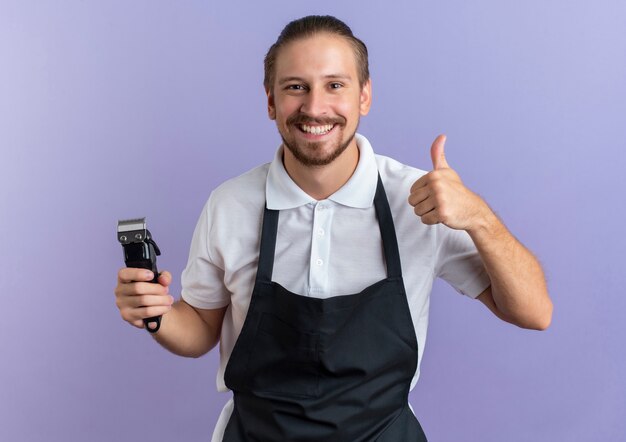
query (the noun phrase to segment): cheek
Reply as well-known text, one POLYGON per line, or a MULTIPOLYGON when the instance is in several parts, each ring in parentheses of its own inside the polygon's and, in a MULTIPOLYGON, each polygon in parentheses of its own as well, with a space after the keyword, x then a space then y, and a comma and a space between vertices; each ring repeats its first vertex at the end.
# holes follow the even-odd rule
POLYGON ((350 116, 359 115, 361 106, 360 96, 351 93, 349 96, 338 97, 333 106, 337 112, 339 112, 346 117, 350 116))
POLYGON ((359 119, 360 113, 360 107, 358 102, 353 102, 349 103, 343 103, 335 107, 336 113, 343 116, 347 119, 349 124, 354 122, 359 119))
POLYGON ((295 97, 291 97, 287 96, 282 98, 276 102, 276 109, 278 114, 286 115, 290 115, 297 111, 301 106, 300 100, 295 97))

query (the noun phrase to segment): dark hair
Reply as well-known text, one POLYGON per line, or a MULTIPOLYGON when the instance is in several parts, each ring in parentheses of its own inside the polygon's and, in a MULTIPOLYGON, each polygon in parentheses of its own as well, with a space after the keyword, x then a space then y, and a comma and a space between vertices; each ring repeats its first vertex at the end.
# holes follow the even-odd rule
POLYGON ((281 47, 295 40, 310 37, 319 33, 327 33, 337 35, 346 38, 353 47, 357 64, 358 74, 361 88, 369 78, 368 57, 368 53, 366 45, 359 39, 354 36, 350 28, 342 21, 332 16, 327 16, 311 15, 290 22, 285 27, 280 34, 276 42, 271 46, 266 55, 264 61, 264 85, 267 90, 271 90, 275 77, 275 63, 277 55, 281 47))

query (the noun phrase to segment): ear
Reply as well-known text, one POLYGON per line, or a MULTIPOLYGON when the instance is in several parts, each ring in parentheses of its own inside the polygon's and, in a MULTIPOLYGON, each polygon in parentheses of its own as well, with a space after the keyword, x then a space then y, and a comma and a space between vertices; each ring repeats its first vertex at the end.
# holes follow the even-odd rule
POLYGON ((266 90, 266 92, 268 103, 268 116, 271 120, 275 120, 276 118, 276 112, 273 93, 268 87, 266 90))
POLYGON ((371 78, 366 81, 366 82, 363 86, 360 95, 360 114, 363 116, 368 115, 371 105, 372 94, 371 89, 371 78))

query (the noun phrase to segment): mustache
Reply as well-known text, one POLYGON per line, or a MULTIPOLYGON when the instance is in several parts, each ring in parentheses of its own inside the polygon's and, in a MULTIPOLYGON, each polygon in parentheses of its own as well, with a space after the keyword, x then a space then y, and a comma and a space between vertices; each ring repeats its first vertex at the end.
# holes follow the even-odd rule
POLYGON ((335 117, 321 118, 314 118, 304 114, 299 113, 293 115, 288 118, 286 123, 289 125, 294 124, 309 124, 326 125, 345 124, 346 120, 344 117, 339 116, 335 117))

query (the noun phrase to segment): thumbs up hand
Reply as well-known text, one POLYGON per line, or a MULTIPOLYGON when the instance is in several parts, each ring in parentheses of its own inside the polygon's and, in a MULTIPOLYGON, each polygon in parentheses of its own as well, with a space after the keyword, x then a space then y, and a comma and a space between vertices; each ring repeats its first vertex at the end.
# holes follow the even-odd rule
POLYGON ((411 186, 408 202, 413 207, 416 215, 420 216, 423 223, 431 225, 441 223, 453 229, 470 231, 478 226, 491 211, 484 200, 464 186, 458 174, 448 165, 445 155, 444 148, 446 139, 446 135, 438 135, 431 147, 431 155, 433 170, 420 178, 411 186))

